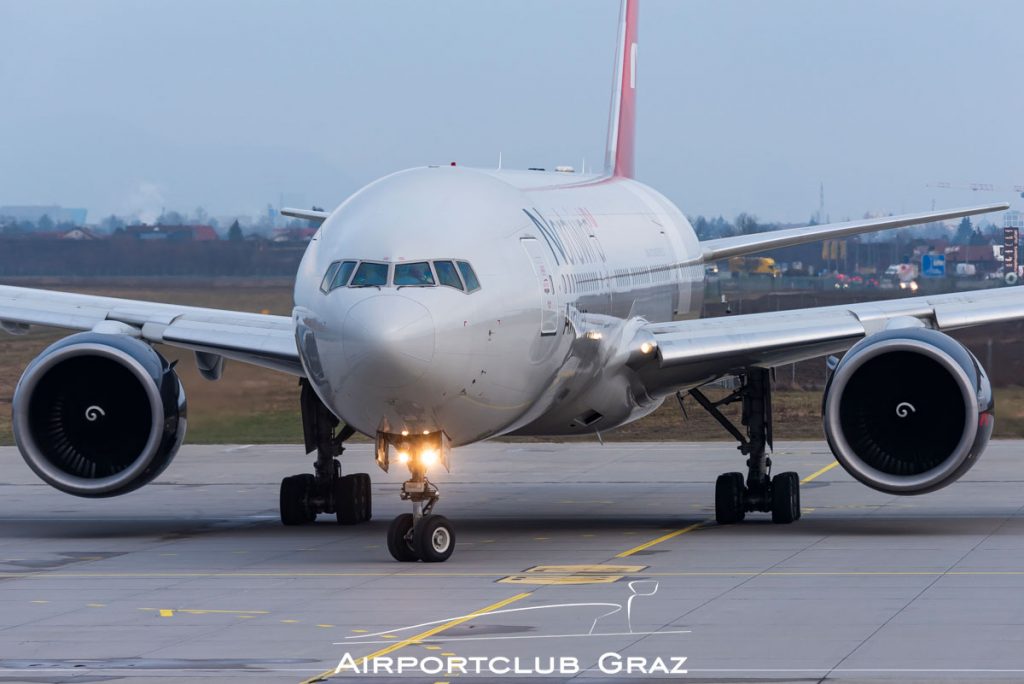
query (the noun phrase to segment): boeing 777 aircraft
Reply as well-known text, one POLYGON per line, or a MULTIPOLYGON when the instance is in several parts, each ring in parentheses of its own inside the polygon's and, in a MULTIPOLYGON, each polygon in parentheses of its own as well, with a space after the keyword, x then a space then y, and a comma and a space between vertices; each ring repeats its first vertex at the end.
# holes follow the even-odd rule
POLYGON ((994 428, 991 383, 975 357, 944 331, 1024 317, 1024 290, 1011 288, 700 320, 705 263, 785 246, 1003 210, 1001 204, 824 225, 700 241, 683 213, 661 194, 634 179, 638 0, 623 0, 604 173, 490 170, 435 165, 401 171, 372 182, 331 212, 283 210, 320 224, 297 273, 291 318, 0 286, 0 324, 10 334, 38 324, 80 331, 50 346, 26 368, 13 397, 13 425, 17 444, 28 465, 53 488, 82 497, 114 497, 148 484, 170 464, 186 432, 186 396, 173 368, 151 345, 162 344, 192 350, 202 375, 217 381, 227 359, 270 368, 299 377, 306 452, 316 452, 315 472, 285 478, 280 487, 280 514, 284 525, 305 524, 326 512, 343 524, 363 523, 372 516, 369 475, 343 472, 343 443, 357 431, 375 439, 378 466, 409 468, 401 494, 414 511, 396 517, 388 531, 388 548, 397 561, 445 561, 455 548, 452 523, 434 512, 439 492, 426 475, 431 468, 447 467, 450 448, 505 435, 572 435, 605 431, 644 417, 670 396, 688 392, 739 441, 746 472, 726 472, 716 482, 715 503, 718 523, 738 523, 750 511, 769 512, 776 523, 791 523, 800 517, 799 478, 793 471, 771 475, 771 371, 774 366, 847 351, 833 364, 824 397, 823 423, 829 446, 846 471, 870 487, 892 494, 919 494, 956 482, 980 456, 994 428), (743 401, 743 430, 731 424, 699 388, 730 376, 738 387, 726 401, 743 401))

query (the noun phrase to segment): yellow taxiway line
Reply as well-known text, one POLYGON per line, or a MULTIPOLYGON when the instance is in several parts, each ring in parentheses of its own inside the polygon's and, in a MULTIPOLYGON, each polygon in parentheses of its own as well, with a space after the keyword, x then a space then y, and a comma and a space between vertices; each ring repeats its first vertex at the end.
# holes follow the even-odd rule
POLYGON ((801 480, 800 483, 805 484, 810 482, 814 480, 820 476, 828 472, 834 468, 839 465, 838 461, 834 461, 829 464, 801 480))
POLYGON ((620 553, 615 556, 615 558, 625 558, 663 542, 693 531, 707 524, 710 521, 702 521, 690 525, 639 545, 620 553))
MULTIPOLYGON (((698 529, 711 522, 711 520, 705 520, 674 531, 634 547, 616 555, 615 558, 625 558, 644 550, 666 541, 698 529)), ((839 465, 837 461, 832 461, 831 463, 822 468, 801 480, 801 484, 809 483, 839 465)))
MULTIPOLYGON (((493 611, 498 610, 512 603, 530 596, 533 592, 524 592, 505 599, 468 614, 427 630, 421 633, 396 642, 357 660, 356 664, 361 665, 365 662, 373 659, 399 650, 405 647, 418 642, 493 611)), ((311 684, 325 681, 337 673, 336 669, 331 669, 309 679, 303 681, 302 684, 311 684)))

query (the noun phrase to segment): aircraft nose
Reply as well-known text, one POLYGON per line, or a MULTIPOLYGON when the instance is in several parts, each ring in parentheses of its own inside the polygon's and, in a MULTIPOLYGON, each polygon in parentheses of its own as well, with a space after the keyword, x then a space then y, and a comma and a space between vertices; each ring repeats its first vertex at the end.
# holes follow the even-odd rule
POLYGON ((367 383, 381 387, 396 388, 412 384, 421 378, 429 367, 435 353, 435 329, 432 315, 427 308, 410 298, 398 295, 379 295, 361 301, 350 309, 344 321, 342 331, 342 345, 349 369, 350 379, 360 384, 367 383))

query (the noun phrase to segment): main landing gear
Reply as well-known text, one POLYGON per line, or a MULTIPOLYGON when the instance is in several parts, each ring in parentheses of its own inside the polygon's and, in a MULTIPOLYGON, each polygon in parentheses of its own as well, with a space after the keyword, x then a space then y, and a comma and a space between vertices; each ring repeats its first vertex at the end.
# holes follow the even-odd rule
POLYGON ((455 533, 451 522, 444 516, 431 513, 440 496, 437 487, 426 478, 427 468, 437 463, 441 456, 435 448, 421 447, 414 451, 408 447, 398 452, 398 461, 408 466, 411 476, 402 486, 400 499, 411 501, 413 505, 413 512, 399 515, 392 521, 387 534, 387 549, 398 562, 411 562, 419 560, 425 562, 444 562, 451 556, 455 547, 455 533))
MULTIPOLYGON (((772 446, 771 377, 769 369, 749 368, 739 376, 740 387, 724 399, 714 403, 696 388, 687 392, 739 442, 739 450, 748 457, 746 478, 739 472, 724 473, 717 478, 715 494, 716 521, 720 524, 738 523, 744 519, 746 512, 758 511, 771 512, 773 523, 788 524, 800 518, 799 476, 794 472, 786 472, 771 476, 772 460, 766 456, 766 449, 772 446), (745 436, 718 408, 742 400, 742 423, 746 428, 745 436)), ((681 406, 684 394, 680 393, 677 397, 681 406)))
POLYGON ((339 524, 350 525, 368 521, 372 516, 372 498, 370 477, 365 473, 342 475, 339 458, 344 450, 343 442, 355 433, 349 425, 336 432, 339 421, 321 402, 306 380, 301 381, 301 403, 306 452, 317 451, 313 474, 293 475, 282 480, 280 491, 280 514, 283 525, 300 525, 313 522, 320 513, 334 514, 339 524))

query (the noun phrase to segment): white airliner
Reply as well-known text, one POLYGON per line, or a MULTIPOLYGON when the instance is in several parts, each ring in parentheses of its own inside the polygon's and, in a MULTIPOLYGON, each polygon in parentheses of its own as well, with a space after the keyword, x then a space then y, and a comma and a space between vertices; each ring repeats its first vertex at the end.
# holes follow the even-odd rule
POLYGON ((752 511, 770 512, 775 523, 790 523, 800 516, 798 476, 790 471, 771 476, 771 368, 849 350, 833 367, 824 400, 824 431, 837 460, 857 479, 881 491, 910 495, 938 489, 958 479, 979 457, 993 429, 993 403, 989 380, 974 355, 942 331, 1024 317, 1024 290, 1012 288, 700 320, 705 263, 779 247, 1003 210, 1006 203, 699 241, 683 213, 658 192, 634 179, 638 0, 624 0, 621 13, 605 172, 487 170, 442 166, 405 170, 372 182, 331 212, 284 210, 321 224, 299 267, 291 318, 0 286, 0 323, 11 334, 39 324, 82 331, 52 345, 28 366, 13 395, 15 439, 27 463, 47 484, 84 498, 121 495, 153 480, 174 457, 185 433, 185 395, 174 370, 150 345, 164 344, 192 350, 206 379, 219 379, 226 358, 299 376, 306 451, 317 453, 315 472, 286 478, 281 484, 280 509, 284 525, 303 524, 329 512, 348 525, 371 518, 370 479, 364 473, 342 474, 342 443, 357 431, 374 438, 379 467, 405 466, 411 473, 400 494, 414 510, 395 519, 388 533, 389 552, 399 561, 444 561, 456 542, 451 522, 432 512, 439 495, 426 476, 429 468, 447 466, 450 448, 505 435, 594 434, 642 418, 671 396, 689 393, 738 439, 748 472, 722 474, 716 485, 716 518, 733 524, 752 511), (739 379, 730 401, 743 401, 744 430, 733 426, 699 388, 724 376, 739 379))

